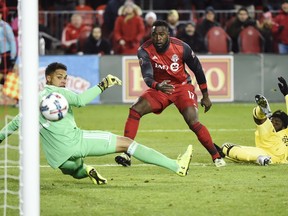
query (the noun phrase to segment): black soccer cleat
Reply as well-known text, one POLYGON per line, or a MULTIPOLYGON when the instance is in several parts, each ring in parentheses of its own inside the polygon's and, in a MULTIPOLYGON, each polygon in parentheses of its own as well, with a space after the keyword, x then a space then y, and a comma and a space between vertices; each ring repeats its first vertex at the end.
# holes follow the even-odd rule
POLYGON ((128 154, 124 153, 122 153, 122 154, 115 157, 115 159, 116 163, 117 163, 125 167, 127 167, 131 166, 131 158, 128 154))

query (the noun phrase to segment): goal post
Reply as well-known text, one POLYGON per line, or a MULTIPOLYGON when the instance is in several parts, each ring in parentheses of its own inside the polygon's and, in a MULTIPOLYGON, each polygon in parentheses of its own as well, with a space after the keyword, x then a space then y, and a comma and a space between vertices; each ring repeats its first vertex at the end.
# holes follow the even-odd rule
POLYGON ((18 0, 19 35, 19 64, 20 86, 20 133, 19 139, 20 141, 20 160, 21 164, 20 173, 20 215, 29 216, 40 216, 40 179, 39 132, 39 113, 38 90, 38 68, 39 63, 38 48, 38 0, 18 0))

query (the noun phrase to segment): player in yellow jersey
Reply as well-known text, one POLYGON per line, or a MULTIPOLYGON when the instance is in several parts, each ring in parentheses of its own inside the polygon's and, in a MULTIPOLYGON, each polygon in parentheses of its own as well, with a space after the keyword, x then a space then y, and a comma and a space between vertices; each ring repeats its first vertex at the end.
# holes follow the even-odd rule
MULTIPOLYGON (((254 120, 256 124, 255 139, 255 143, 256 147, 243 146, 230 143, 224 143, 221 150, 225 156, 229 159, 236 161, 242 161, 253 162, 257 163, 261 165, 267 165, 271 163, 282 163, 288 163, 288 116, 284 111, 278 110, 272 114, 269 104, 267 100, 264 96, 260 95, 256 95, 255 98, 257 105, 253 110, 253 114, 254 120)), ((278 85, 281 92, 285 97, 287 112, 288 110, 288 88, 286 80, 282 77, 278 77, 279 82, 278 85)))

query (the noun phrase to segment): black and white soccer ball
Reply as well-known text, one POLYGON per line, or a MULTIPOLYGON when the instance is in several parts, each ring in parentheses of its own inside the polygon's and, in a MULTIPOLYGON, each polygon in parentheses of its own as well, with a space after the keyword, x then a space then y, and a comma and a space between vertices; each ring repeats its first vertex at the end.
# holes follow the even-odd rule
POLYGON ((48 120, 53 121, 58 121, 64 118, 66 115, 68 111, 69 105, 67 100, 63 95, 59 93, 54 92, 42 98, 42 100, 40 104, 40 111, 43 116, 48 120))

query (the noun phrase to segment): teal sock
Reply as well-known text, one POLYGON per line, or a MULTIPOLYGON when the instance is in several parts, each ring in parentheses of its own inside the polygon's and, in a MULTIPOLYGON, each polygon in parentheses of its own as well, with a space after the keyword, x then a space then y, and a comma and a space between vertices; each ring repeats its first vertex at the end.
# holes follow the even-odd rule
POLYGON ((172 171, 177 172, 179 168, 179 166, 176 162, 176 160, 171 159, 157 151, 151 148, 149 148, 143 145, 139 144, 134 141, 129 147, 127 152, 134 157, 139 160, 146 163, 152 164, 166 168, 172 171))
POLYGON ((86 166, 83 162, 83 159, 81 158, 77 158, 79 159, 71 160, 73 159, 68 160, 65 162, 59 167, 63 174, 70 175, 77 179, 81 179, 87 177, 88 177, 88 175, 86 171, 86 166))
POLYGON ((77 179, 80 179, 88 177, 88 175, 86 171, 86 166, 84 163, 83 166, 78 169, 75 173, 73 177, 77 179))

